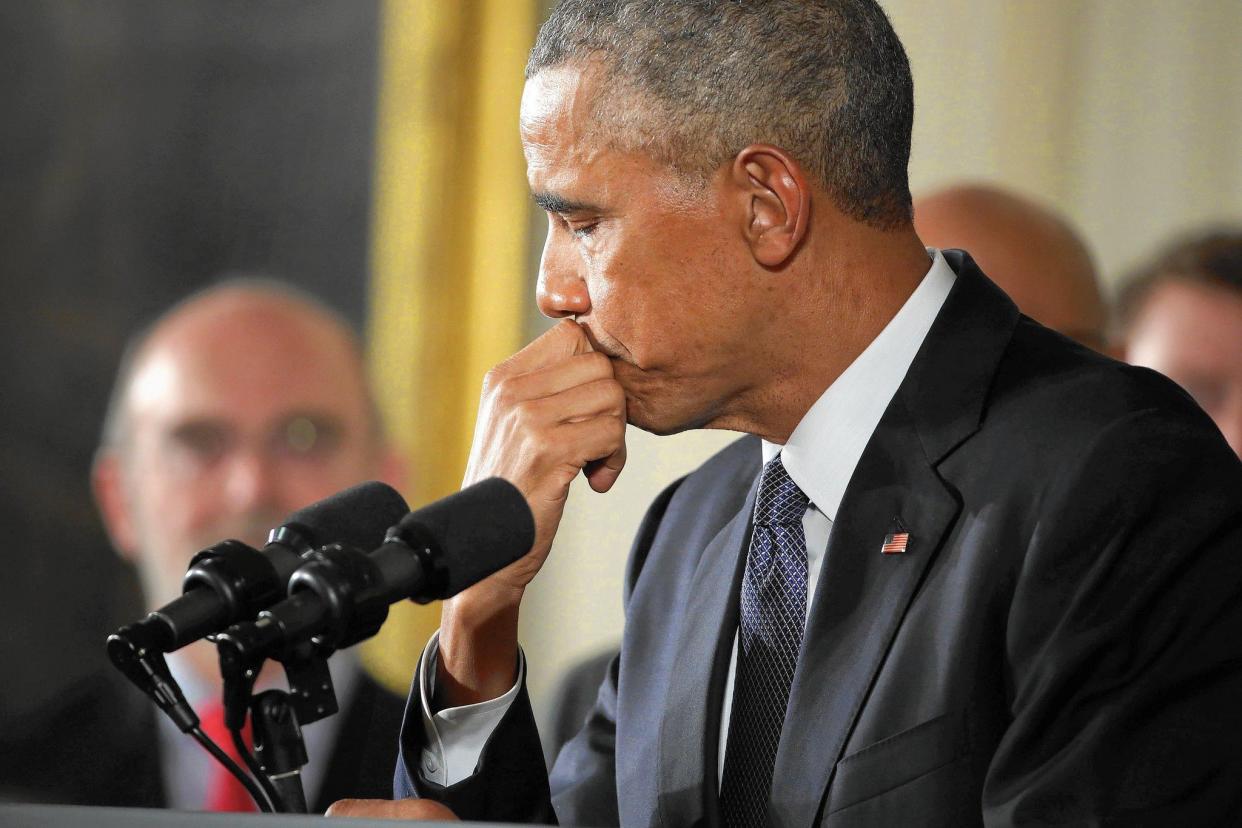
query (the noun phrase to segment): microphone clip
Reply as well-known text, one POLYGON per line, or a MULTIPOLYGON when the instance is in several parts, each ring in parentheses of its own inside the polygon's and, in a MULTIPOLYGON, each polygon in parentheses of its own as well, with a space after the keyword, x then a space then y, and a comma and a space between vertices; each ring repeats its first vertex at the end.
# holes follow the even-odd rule
POLYGON ((199 727, 199 718, 190 706, 169 670, 162 650, 158 645, 158 631, 140 622, 122 628, 107 638, 107 650, 110 660, 172 720, 182 732, 188 733, 199 727))

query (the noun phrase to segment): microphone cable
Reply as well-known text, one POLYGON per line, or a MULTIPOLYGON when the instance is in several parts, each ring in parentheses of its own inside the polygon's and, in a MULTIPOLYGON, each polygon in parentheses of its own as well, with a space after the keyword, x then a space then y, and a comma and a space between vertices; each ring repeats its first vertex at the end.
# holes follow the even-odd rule
POLYGON ((263 771, 254 754, 246 744, 241 731, 230 729, 230 734, 235 748, 258 784, 262 789, 265 796, 272 805, 275 812, 285 812, 284 802, 276 791, 274 786, 263 771))
POLYGON ((243 785, 261 811, 265 813, 272 813, 276 812, 275 804, 264 789, 259 786, 240 766, 203 731, 200 725, 195 725, 188 733, 201 745, 243 785))

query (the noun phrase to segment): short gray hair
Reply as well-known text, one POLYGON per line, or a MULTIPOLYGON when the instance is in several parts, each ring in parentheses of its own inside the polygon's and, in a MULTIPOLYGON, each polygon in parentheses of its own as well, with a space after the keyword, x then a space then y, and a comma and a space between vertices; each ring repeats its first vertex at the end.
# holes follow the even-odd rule
POLYGON ((772 143, 793 154, 832 196, 839 209, 855 219, 887 230, 905 225, 912 219, 907 173, 913 117, 913 88, 907 56, 882 8, 869 0, 562 0, 541 29, 525 70, 528 79, 545 69, 595 59, 601 62, 605 80, 593 102, 596 119, 615 146, 644 152, 684 173, 705 177, 750 143, 772 143))

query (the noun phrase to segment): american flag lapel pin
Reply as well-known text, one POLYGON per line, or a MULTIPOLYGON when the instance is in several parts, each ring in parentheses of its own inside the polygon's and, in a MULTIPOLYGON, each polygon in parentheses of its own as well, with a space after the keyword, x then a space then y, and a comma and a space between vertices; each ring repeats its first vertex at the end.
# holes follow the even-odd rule
POLYGON ((910 538, 909 532, 897 521, 893 531, 886 535, 881 547, 881 554, 888 555, 902 554, 906 552, 910 538))

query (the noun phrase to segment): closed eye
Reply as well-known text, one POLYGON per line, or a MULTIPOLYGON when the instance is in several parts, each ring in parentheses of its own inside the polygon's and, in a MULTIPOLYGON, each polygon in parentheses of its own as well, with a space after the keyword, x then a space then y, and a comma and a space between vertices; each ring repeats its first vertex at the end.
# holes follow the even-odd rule
POLYGON ((545 208, 551 228, 565 229, 578 239, 586 239, 594 234, 601 220, 597 209, 588 206, 555 200, 555 203, 543 204, 543 200, 537 197, 537 201, 545 208), (548 209, 551 207, 560 207, 565 209, 548 209))

